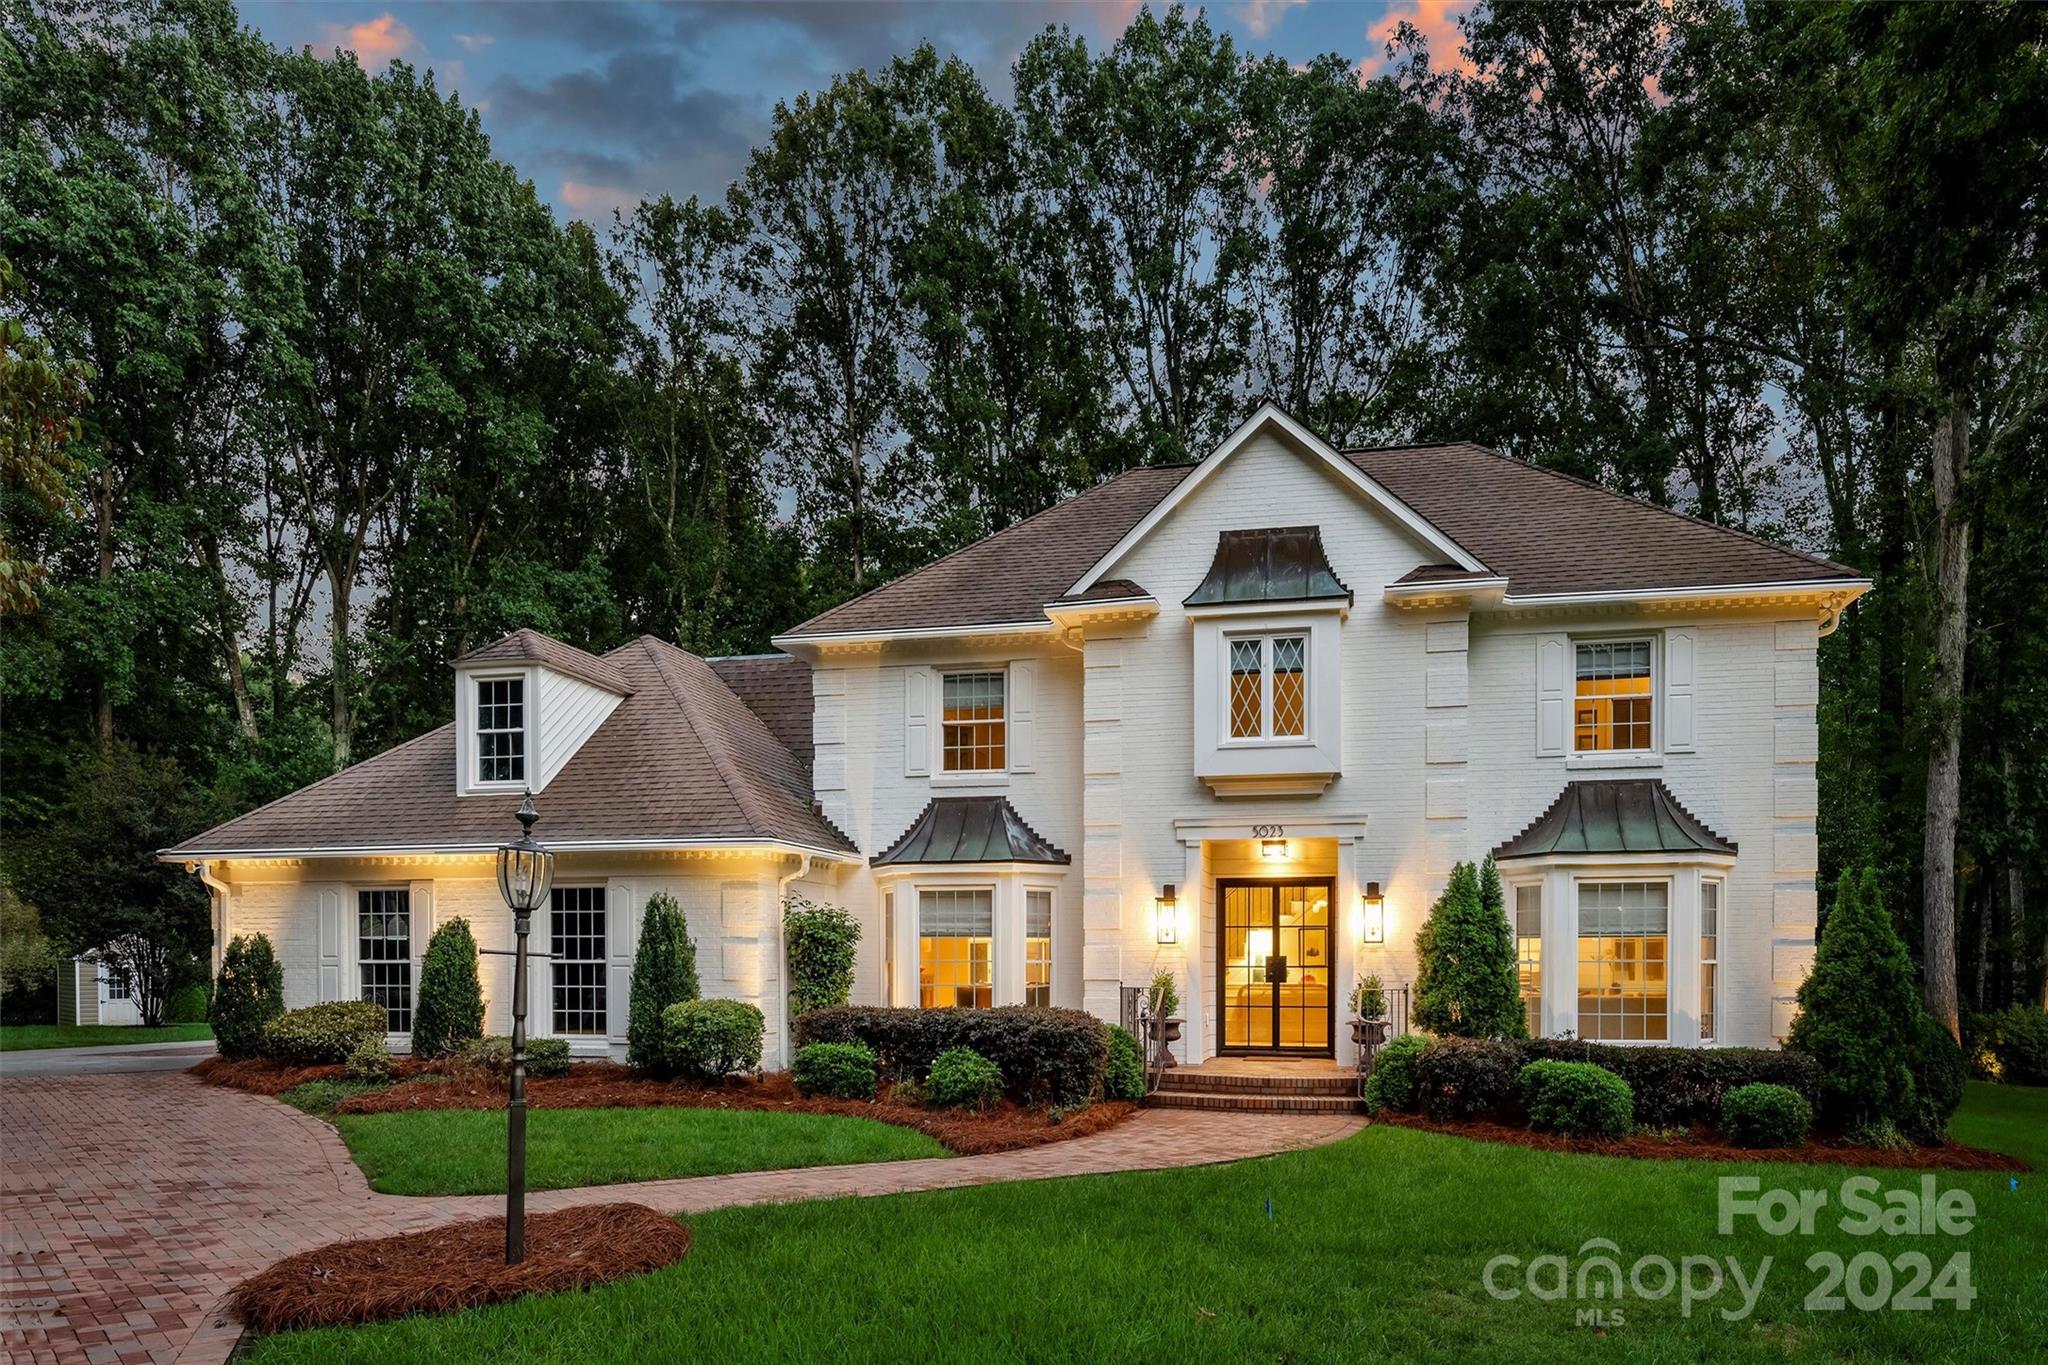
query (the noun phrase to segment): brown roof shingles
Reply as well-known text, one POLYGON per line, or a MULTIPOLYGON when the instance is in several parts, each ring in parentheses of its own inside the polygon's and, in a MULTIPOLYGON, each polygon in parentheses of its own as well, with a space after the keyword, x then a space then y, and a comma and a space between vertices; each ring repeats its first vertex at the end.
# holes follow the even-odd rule
POLYGON ((615 663, 528 628, 523 628, 457 658, 453 663, 457 668, 482 663, 536 663, 623 696, 631 693, 633 684, 615 663))
POLYGON ((810 770, 813 756, 812 727, 814 704, 811 665, 786 654, 775 654, 716 657, 705 660, 715 674, 759 717, 770 733, 784 745, 806 773, 810 770))
MULTIPOLYGON (((631 691, 534 801, 542 814, 537 833, 544 843, 701 841, 785 843, 828 851, 853 851, 849 841, 813 810, 807 775, 791 753, 701 659, 649 636, 604 656, 631 691)), ((518 794, 457 796, 454 727, 441 727, 169 849, 174 856, 197 857, 303 850, 483 849, 517 836, 518 794)))

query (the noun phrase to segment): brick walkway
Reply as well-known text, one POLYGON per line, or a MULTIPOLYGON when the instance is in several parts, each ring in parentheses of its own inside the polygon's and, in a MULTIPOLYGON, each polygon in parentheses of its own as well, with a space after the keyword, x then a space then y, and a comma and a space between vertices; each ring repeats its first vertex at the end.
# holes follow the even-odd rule
MULTIPOLYGON (((205 1086, 180 1073, 8 1078, 0 1094, 0 1355, 10 1361, 221 1361, 240 1332, 221 1310, 220 1297, 233 1284, 284 1256, 337 1240, 390 1233, 503 1210, 499 1197, 406 1198, 373 1194, 331 1127, 274 1101, 205 1086)), ((1363 1121, 1347 1117, 1147 1111, 1107 1133, 1015 1153, 717 1176, 538 1193, 528 1198, 533 1211, 624 1199, 672 1212, 850 1195, 867 1195, 1225 1161, 1320 1145, 1355 1132, 1363 1121)))

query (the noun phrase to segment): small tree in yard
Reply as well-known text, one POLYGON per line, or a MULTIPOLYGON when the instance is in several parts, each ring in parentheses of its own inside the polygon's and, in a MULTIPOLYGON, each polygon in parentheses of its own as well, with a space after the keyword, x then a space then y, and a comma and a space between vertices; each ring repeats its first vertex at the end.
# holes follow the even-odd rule
POLYGON ((854 978, 855 953, 861 932, 858 922, 842 908, 817 904, 794 895, 784 903, 785 933, 790 981, 789 1009, 792 1017, 817 1009, 847 1005, 854 978))
POLYGON ((694 948, 681 907, 671 895, 662 891, 650 897, 644 912, 632 976, 628 1020, 627 1065, 641 1071, 662 1071, 666 1065, 662 1015, 669 1006, 698 998, 700 992, 694 948))
POLYGON ((260 933, 250 937, 235 936, 223 953, 222 966, 212 992, 209 1014, 220 1056, 235 1061, 255 1056, 259 1053, 267 1024, 284 1013, 282 968, 267 937, 260 933))
POLYGON ((465 919, 457 917, 440 926, 431 937, 423 959, 412 1031, 413 1054, 427 1060, 452 1055, 465 1043, 483 1037, 484 1009, 478 966, 478 947, 465 919))
POLYGON ((1799 1012, 1787 1041, 1789 1047, 1812 1055, 1821 1065, 1820 1108, 1832 1125, 1853 1129, 1904 1115, 1913 1090, 1910 1057, 1919 1024, 1920 1005, 1911 958, 1882 904, 1876 871, 1867 869, 1859 876, 1845 870, 1837 884, 1836 898, 1820 938, 1812 971, 1798 992, 1799 1012))
POLYGON ((1505 913, 1503 891, 1491 855, 1478 870, 1469 863, 1459 863, 1415 939, 1419 962, 1414 1011, 1418 1027, 1437 1035, 1488 1038, 1522 1038, 1527 1036, 1513 943, 1505 913))

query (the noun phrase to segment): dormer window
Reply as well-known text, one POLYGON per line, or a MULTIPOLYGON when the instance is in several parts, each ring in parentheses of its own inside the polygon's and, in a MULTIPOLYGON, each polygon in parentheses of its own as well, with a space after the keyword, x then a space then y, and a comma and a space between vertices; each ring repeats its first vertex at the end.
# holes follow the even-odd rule
POLYGON ((526 708, 524 676, 478 679, 476 687, 477 782, 482 783, 517 783, 526 781, 526 708))

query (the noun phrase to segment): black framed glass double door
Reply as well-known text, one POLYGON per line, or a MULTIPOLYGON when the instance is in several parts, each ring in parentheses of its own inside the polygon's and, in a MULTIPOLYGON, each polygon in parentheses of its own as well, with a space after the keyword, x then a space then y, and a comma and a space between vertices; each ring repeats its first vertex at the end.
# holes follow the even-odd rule
POLYGON ((1334 883, 1327 878, 1277 881, 1224 880, 1218 883, 1219 1051, 1239 1054, 1332 1055, 1334 1022, 1334 944, 1331 917, 1334 883))

